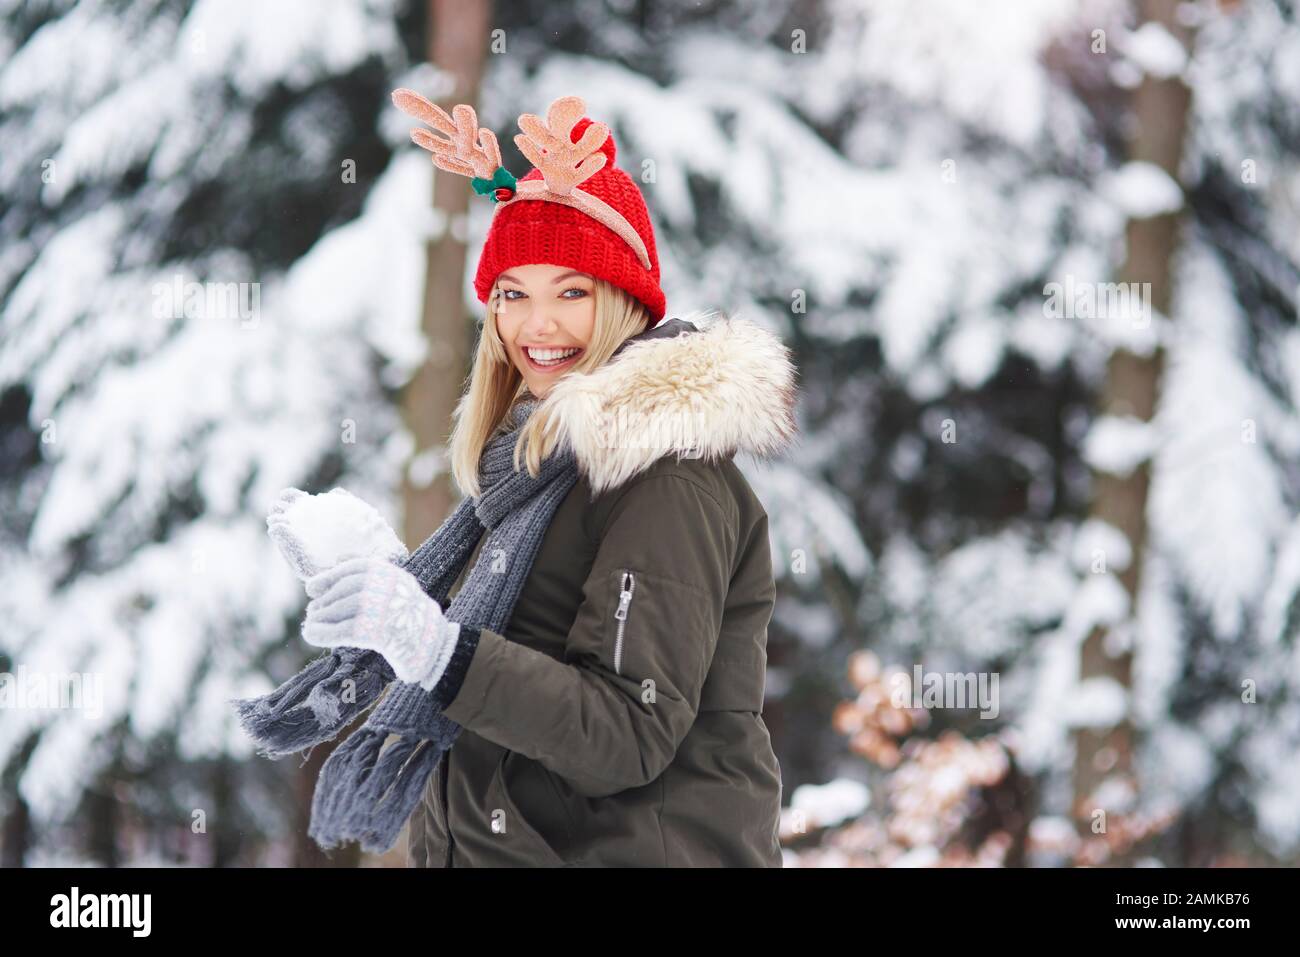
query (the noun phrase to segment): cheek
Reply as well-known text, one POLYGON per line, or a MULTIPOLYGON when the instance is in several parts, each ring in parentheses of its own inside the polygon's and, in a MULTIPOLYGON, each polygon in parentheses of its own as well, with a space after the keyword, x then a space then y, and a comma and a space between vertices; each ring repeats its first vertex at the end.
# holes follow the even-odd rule
POLYGON ((519 323, 512 315, 508 305, 505 311, 496 315, 496 326, 498 337, 506 348, 512 351, 515 347, 514 343, 519 323))
POLYGON ((584 347, 589 344, 594 330, 595 314, 595 306, 594 297, 588 296, 584 302, 584 306, 571 331, 572 336, 574 340, 581 343, 584 347))

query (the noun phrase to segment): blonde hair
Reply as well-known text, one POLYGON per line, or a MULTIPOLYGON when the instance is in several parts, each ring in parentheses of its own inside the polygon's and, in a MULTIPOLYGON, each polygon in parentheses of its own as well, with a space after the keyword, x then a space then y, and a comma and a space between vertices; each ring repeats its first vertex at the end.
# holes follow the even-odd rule
MULTIPOLYGON (((497 303, 504 303, 498 283, 493 284, 466 391, 457 403, 449 445, 452 474, 461 492, 477 499, 483 493, 479 486, 479 464, 484 448, 503 423, 508 412, 527 391, 526 384, 505 349, 496 326, 497 303)), ((651 326, 651 318, 645 306, 621 288, 604 280, 594 278, 595 318, 591 338, 582 356, 568 374, 589 372, 604 364, 625 340, 651 326)), ((522 456, 532 477, 538 476, 542 460, 552 453, 558 439, 557 424, 549 408, 542 402, 520 429, 514 452, 514 468, 518 472, 522 456)))

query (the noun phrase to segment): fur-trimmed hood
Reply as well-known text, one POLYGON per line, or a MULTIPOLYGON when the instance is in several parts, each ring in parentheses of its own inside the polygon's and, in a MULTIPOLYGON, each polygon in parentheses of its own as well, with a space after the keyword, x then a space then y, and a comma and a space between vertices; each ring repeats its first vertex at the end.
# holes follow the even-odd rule
POLYGON ((721 459, 742 452, 764 459, 784 452, 795 438, 796 372, 788 349, 777 336, 750 321, 707 310, 664 322, 624 342, 605 365, 585 373, 570 373, 553 385, 538 408, 552 412, 560 440, 571 445, 580 470, 596 494, 621 485, 663 457, 721 459))

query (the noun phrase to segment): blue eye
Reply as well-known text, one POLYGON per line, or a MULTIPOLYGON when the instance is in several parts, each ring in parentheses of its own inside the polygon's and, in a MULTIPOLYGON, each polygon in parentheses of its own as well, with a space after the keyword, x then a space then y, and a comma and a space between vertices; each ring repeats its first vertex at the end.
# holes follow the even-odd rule
MULTIPOLYGON (((569 287, 563 291, 560 298, 576 299, 585 297, 589 295, 588 291, 579 287, 569 287), (577 292, 578 296, 567 296, 571 292, 577 292)), ((526 295, 522 290, 502 288, 501 293, 503 298, 509 301, 516 301, 520 298, 526 297, 526 295)))

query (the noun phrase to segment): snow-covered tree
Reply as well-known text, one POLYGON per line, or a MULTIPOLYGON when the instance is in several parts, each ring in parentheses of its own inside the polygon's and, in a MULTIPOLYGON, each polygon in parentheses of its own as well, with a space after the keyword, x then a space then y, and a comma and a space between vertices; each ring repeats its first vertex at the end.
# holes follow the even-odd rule
POLYGON ((411 63, 398 10, 389 2, 7 3, 0 29, 0 194, 0 373, 7 458, 0 483, 5 519, 0 555, 3 662, 30 677, 86 673, 103 686, 100 710, 17 708, 0 723, 0 766, 47 853, 66 846, 48 832, 87 799, 95 854, 115 860, 114 822, 92 811, 116 803, 124 819, 137 809, 143 831, 191 833, 193 811, 204 810, 214 858, 243 830, 284 830, 276 815, 292 811, 286 776, 246 762, 237 782, 220 783, 231 762, 252 753, 227 699, 265 690, 309 656, 294 638, 305 597, 265 535, 264 514, 276 491, 289 485, 320 491, 338 483, 388 510, 403 449, 390 394, 420 358, 415 323, 425 219, 417 202, 425 171, 415 156, 388 162, 405 135, 386 103, 391 77, 411 63))
MULTIPOLYGON (((908 223, 930 237, 890 243, 878 286, 862 297, 871 323, 849 321, 849 328, 877 331, 841 351, 819 350, 829 370, 857 364, 826 390, 828 412, 839 400, 850 423, 825 440, 835 486, 854 499, 862 530, 879 559, 859 590, 839 589, 828 619, 825 585, 800 604, 778 606, 793 630, 810 621, 834 660, 842 660, 841 634, 901 663, 924 662, 927 670, 999 674, 1001 715, 983 723, 964 711, 934 711, 936 734, 955 727, 973 736, 1010 730, 1017 762, 1036 780, 1037 831, 1056 835, 1072 811, 1073 730, 1128 719, 1136 726, 1136 795, 1106 794, 1141 853, 1165 862, 1203 864, 1235 852, 1252 859, 1292 859, 1300 849, 1300 816, 1289 755, 1297 746, 1295 643, 1295 320, 1297 281, 1294 53, 1300 28, 1289 5, 1264 3, 1224 12, 1212 4, 1181 4, 1177 14, 1199 30, 1191 58, 1125 4, 997 5, 1014 24, 988 10, 941 3, 905 11, 882 2, 852 14, 831 34, 868 52, 853 72, 879 78, 864 134, 851 123, 841 142, 873 144, 863 159, 883 171, 919 152, 932 174, 908 223), (1184 211, 1169 310, 1143 323, 1096 306, 1062 314, 1052 309, 1053 287, 1093 292, 1120 277, 1127 221, 1173 208, 1184 211), (1128 161, 1124 138, 1131 89, 1152 73, 1183 76, 1193 95, 1180 181, 1128 161), (1092 412, 1109 364, 1120 351, 1142 355, 1159 345, 1164 355, 1158 403, 1150 424, 1092 412), (1145 462, 1152 472, 1140 554, 1112 524, 1086 519, 1092 489, 1086 469, 1121 474, 1145 462), (1132 683, 1080 682, 1080 645, 1102 623, 1135 655, 1132 683), (1132 604, 1116 579, 1127 561, 1142 562, 1142 593, 1132 604), (955 189, 942 195, 933 177, 949 157, 955 189), (911 255, 931 271, 923 280, 896 268, 911 255), (954 209, 980 213, 954 225, 954 209)), ((1091 852, 1058 840, 1064 859, 1092 859, 1091 852)), ((848 758, 842 772, 862 778, 861 762, 848 758)))

